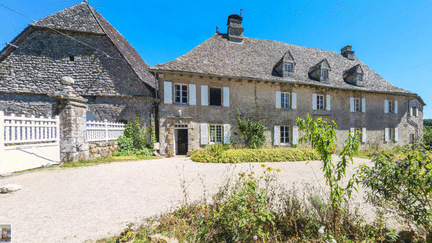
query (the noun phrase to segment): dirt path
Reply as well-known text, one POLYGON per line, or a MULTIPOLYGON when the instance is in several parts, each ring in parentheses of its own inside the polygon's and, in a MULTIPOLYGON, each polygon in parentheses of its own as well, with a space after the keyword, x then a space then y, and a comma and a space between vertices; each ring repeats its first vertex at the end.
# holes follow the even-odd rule
MULTIPOLYGON (((62 169, 58 168, 25 173, 0 179, 0 186, 8 184, 17 184, 22 186, 22 190, 9 194, 0 194, 0 223, 12 223, 12 242, 77 242, 94 241, 101 238, 119 234, 129 222, 139 222, 141 218, 158 214, 178 205, 184 198, 181 185, 181 180, 188 186, 189 200, 195 200, 202 197, 204 189, 209 193, 215 193, 229 170, 234 171, 227 174, 235 174, 241 171, 246 171, 250 168, 256 171, 261 171, 261 163, 227 164, 208 164, 196 163, 187 158, 173 158, 165 159, 115 163, 87 167, 62 169)), ((308 183, 314 185, 325 185, 320 168, 322 163, 318 161, 312 161, 308 163, 302 162, 267 163, 264 164, 283 170, 278 176, 280 182, 290 185, 295 182, 301 184, 308 183)), ((355 167, 360 163, 370 163, 367 159, 355 159, 355 167)))

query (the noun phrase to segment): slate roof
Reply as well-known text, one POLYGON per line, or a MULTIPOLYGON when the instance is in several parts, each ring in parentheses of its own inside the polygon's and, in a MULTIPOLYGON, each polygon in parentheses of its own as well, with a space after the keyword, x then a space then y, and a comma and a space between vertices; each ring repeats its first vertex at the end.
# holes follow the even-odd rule
POLYGON ((36 27, 71 31, 84 32, 94 34, 106 35, 114 44, 133 70, 144 83, 154 88, 155 86, 153 75, 148 71, 149 65, 143 60, 139 54, 121 34, 91 6, 85 1, 48 16, 33 23, 31 26, 36 27))
POLYGON ((226 34, 217 33, 187 53, 170 62, 156 65, 150 68, 151 70, 180 72, 211 75, 223 77, 260 80, 287 83, 295 83, 342 89, 398 94, 415 95, 415 93, 396 87, 387 81, 355 57, 353 61, 344 57, 339 53, 312 48, 293 45, 276 41, 244 37, 243 44, 234 43, 228 40, 226 34), (275 75, 274 68, 288 50, 297 64, 294 67, 295 72, 292 78, 288 79, 275 75), (324 60, 325 58, 331 67, 328 84, 311 79, 308 74, 310 68, 324 60), (350 84, 344 81, 344 72, 352 68, 357 65, 361 65, 364 75, 364 86, 360 87, 350 84))

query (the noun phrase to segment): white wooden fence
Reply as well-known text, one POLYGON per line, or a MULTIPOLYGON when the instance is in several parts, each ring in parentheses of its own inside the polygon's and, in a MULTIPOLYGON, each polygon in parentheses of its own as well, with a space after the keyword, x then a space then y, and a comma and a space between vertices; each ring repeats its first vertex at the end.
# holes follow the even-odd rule
POLYGON ((107 122, 106 120, 102 122, 91 121, 87 121, 86 126, 86 134, 87 142, 105 141, 105 142, 109 141, 114 140, 123 135, 124 131, 124 128, 125 124, 121 123, 115 123, 107 122))
POLYGON ((56 164, 60 163, 60 121, 58 115, 54 118, 35 117, 17 116, 13 114, 9 116, 5 116, 2 110, 0 112, 0 174, 5 173, 29 169, 51 164, 56 164))

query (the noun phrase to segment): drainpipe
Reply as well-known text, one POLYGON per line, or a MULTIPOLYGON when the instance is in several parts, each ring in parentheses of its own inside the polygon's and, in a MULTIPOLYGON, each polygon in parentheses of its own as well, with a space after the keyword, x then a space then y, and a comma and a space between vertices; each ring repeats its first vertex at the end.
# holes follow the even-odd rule
MULTIPOLYGON (((151 113, 153 114, 153 118, 155 133, 159 135, 159 131, 156 130, 156 127, 160 127, 158 126, 160 125, 156 126, 158 120, 156 116, 156 109, 157 109, 159 104, 161 100, 158 97, 158 89, 157 72, 155 71, 153 71, 154 75, 155 87, 155 94, 154 101, 151 108, 151 113)), ((157 142, 160 139, 156 139, 157 142)))

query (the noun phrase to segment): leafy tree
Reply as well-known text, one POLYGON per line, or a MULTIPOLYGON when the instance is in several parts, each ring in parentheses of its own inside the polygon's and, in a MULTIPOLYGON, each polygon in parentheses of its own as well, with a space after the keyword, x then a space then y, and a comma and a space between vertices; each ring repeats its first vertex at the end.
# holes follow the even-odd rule
POLYGON ((146 151, 146 134, 142 130, 140 124, 140 119, 137 115, 134 122, 129 125, 125 126, 124 135, 117 139, 119 145, 118 149, 114 153, 115 156, 124 156, 138 154, 142 154, 144 151, 144 154, 149 154, 149 151, 146 151))
POLYGON ((261 148, 264 144, 266 139, 266 135, 264 135, 264 133, 267 129, 267 127, 260 121, 254 121, 254 120, 250 118, 246 118, 239 113, 238 112, 237 119, 237 120, 239 127, 240 132, 245 136, 245 145, 249 147, 254 149, 261 148))
POLYGON ((353 162, 353 153, 357 151, 359 144, 360 130, 355 134, 350 133, 350 135, 346 140, 341 152, 339 154, 341 161, 336 164, 332 163, 332 154, 335 150, 336 134, 337 125, 333 120, 331 125, 319 118, 315 120, 308 115, 304 118, 306 119, 297 118, 296 122, 300 129, 307 133, 298 140, 301 142, 311 142, 312 146, 320 155, 323 163, 322 170, 326 179, 326 183, 329 187, 330 191, 330 198, 332 205, 332 217, 331 228, 335 236, 338 237, 339 231, 340 218, 342 211, 342 202, 347 201, 350 197, 353 189, 357 190, 353 184, 358 181, 354 174, 345 187, 343 186, 341 181, 345 176, 346 169, 349 164, 353 162))

